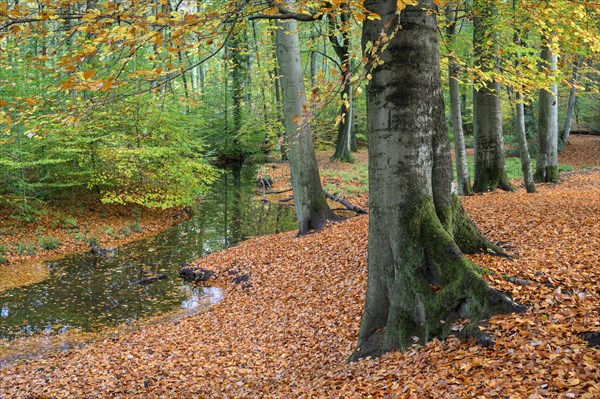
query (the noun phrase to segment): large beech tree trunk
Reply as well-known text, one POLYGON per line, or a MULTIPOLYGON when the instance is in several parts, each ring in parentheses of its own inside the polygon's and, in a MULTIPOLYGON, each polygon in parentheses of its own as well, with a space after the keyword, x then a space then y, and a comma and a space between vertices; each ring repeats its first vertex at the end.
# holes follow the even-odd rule
POLYGON ((395 0, 366 0, 366 9, 381 15, 381 20, 366 20, 363 27, 363 45, 378 40, 383 30, 390 36, 400 22, 402 28, 395 33, 384 52, 377 52, 383 63, 371 70, 372 79, 367 87, 367 110, 369 154, 370 213, 368 255, 369 268, 366 299, 357 348, 351 359, 378 355, 393 348, 406 348, 415 343, 424 343, 435 337, 448 335, 454 320, 467 318, 474 322, 496 313, 523 309, 503 294, 491 288, 463 255, 448 228, 460 228, 448 215, 460 214, 460 207, 450 189, 452 180, 448 138, 444 121, 435 16, 424 9, 434 7, 433 1, 423 1, 402 11, 398 22, 395 0), (443 165, 436 167, 439 160, 443 165))
MULTIPOLYGON (((492 191, 498 188, 509 191, 515 190, 506 175, 502 125, 502 118, 500 104, 500 85, 495 80, 485 82, 475 82, 479 87, 474 90, 473 98, 475 149, 475 170, 473 191, 477 192, 492 191)), ((491 25, 491 18, 495 15, 496 11, 494 3, 486 0, 474 0, 473 6, 475 15, 473 36, 476 67, 480 67, 485 72, 493 72, 497 67, 497 57, 495 40, 491 25)))
MULTIPOLYGON (((543 182, 555 182, 559 180, 558 171, 558 89, 555 79, 548 90, 540 90, 539 97, 539 117, 538 140, 538 152, 536 168, 536 180, 543 182)), ((551 43, 547 40, 542 44, 541 55, 540 70, 554 79, 554 75, 557 69, 557 56, 550 50, 551 43)))
POLYGON ((297 22, 293 20, 283 20, 276 22, 277 29, 276 36, 277 59, 280 67, 284 117, 287 140, 295 208, 299 225, 299 235, 305 234, 312 229, 319 231, 328 221, 337 219, 326 202, 321 183, 309 125, 307 120, 303 118, 305 99, 304 83, 300 58, 300 48, 297 30, 297 22))

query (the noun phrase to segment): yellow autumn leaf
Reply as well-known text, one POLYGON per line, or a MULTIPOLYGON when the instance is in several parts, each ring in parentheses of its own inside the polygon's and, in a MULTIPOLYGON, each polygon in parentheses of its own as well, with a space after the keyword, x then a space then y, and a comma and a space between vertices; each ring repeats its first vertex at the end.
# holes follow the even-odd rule
POLYGON ((397 0, 396 4, 397 6, 396 12, 399 13, 405 8, 410 5, 416 5, 418 2, 415 0, 397 0))
POLYGON ((73 81, 71 80, 67 80, 65 81, 60 83, 61 87, 66 90, 66 89, 70 89, 74 87, 75 85, 73 81))
POLYGON ((96 75, 96 70, 88 70, 84 72, 83 73, 83 78, 86 80, 91 78, 96 75))

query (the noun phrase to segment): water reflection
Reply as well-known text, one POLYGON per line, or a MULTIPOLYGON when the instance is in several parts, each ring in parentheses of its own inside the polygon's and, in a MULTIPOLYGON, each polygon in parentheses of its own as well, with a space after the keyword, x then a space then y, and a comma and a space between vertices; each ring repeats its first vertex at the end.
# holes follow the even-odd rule
POLYGON ((200 306, 209 305, 220 302, 223 298, 223 291, 216 287, 194 287, 186 285, 182 287, 182 292, 187 295, 186 299, 180 305, 182 309, 194 309, 200 306))
POLYGON ((59 334, 72 329, 86 332, 130 322, 179 307, 187 311, 222 300, 222 293, 214 287, 195 288, 185 284, 176 276, 182 264, 251 237, 294 229, 296 224, 293 210, 260 201, 255 194, 254 171, 245 168, 225 174, 196 209, 191 219, 155 236, 132 243, 117 250, 108 257, 101 257, 87 253, 69 256, 48 265, 50 277, 37 283, 0 292, 0 339, 9 340, 38 333, 59 334), (160 273, 169 277, 146 285, 135 283, 142 278, 160 273))

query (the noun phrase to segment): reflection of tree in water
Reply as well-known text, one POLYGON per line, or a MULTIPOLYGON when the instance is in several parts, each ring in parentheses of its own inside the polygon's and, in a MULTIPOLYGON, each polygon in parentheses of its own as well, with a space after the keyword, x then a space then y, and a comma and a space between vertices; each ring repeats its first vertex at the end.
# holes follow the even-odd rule
POLYGON ((256 188, 254 180, 255 174, 254 170, 250 168, 242 168, 233 166, 230 171, 224 178, 223 190, 224 206, 222 224, 227 246, 238 243, 250 237, 276 233, 296 228, 292 208, 262 201, 256 194, 256 188))
MULTIPOLYGON (((242 233, 242 197, 241 174, 241 166, 234 166, 232 169, 233 184, 232 207, 232 218, 231 223, 232 239, 234 243, 242 241, 246 238, 242 233)), ((253 199, 249 198, 250 202, 253 199)))
POLYGON ((50 264, 50 278, 35 284, 0 292, 0 338, 10 339, 43 331, 56 333, 75 328, 88 331, 132 321, 160 312, 202 301, 190 297, 195 291, 187 289, 183 282, 177 277, 181 264, 237 243, 249 237, 296 229, 296 222, 293 209, 262 202, 256 194, 253 168, 241 167, 224 174, 195 210, 191 219, 155 236, 132 243, 117 250, 110 257, 100 257, 89 254, 72 255, 50 264), (146 275, 165 273, 170 278, 148 285, 130 285, 146 275))

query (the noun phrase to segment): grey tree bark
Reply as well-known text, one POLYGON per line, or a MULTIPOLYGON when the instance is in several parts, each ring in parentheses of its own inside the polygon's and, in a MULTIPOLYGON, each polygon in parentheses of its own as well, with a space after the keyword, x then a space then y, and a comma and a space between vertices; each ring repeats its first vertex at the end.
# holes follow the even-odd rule
POLYGON ((284 123, 286 132, 295 208, 299 225, 299 235, 305 234, 312 229, 319 231, 330 220, 338 219, 336 215, 331 211, 324 196, 319 174, 309 122, 304 117, 305 93, 300 54, 300 48, 297 30, 297 22, 293 20, 281 20, 276 22, 276 39, 277 57, 280 69, 283 98, 284 123))
MULTIPOLYGON (((538 152, 536 170, 536 180, 543 182, 555 182, 559 180, 558 171, 558 90, 556 81, 554 79, 553 82, 547 90, 540 90, 539 97, 539 116, 538 139, 538 152)), ((542 44, 541 55, 540 70, 553 78, 557 67, 557 59, 556 55, 552 53, 550 46, 546 37, 542 44)))
POLYGON ((231 35, 225 49, 225 59, 230 62, 227 67, 229 80, 231 83, 231 97, 232 109, 233 131, 231 137, 231 146, 225 149, 222 155, 222 162, 229 164, 240 164, 244 162, 246 155, 240 145, 239 139, 239 135, 242 125, 245 95, 247 91, 247 82, 250 76, 248 72, 248 42, 243 29, 240 29, 231 35))
MULTIPOLYGON (((279 116, 278 121, 285 131, 285 122, 283 116, 283 105, 281 85, 281 76, 279 66, 276 64, 273 68, 272 74, 274 85, 275 102, 277 111, 279 116)), ((288 152, 286 140, 287 140, 285 132, 280 130, 278 137, 278 143, 280 151, 282 161, 288 161, 288 152)), ((276 35, 271 31, 273 36, 276 48, 276 35)), ((277 49, 274 55, 276 57, 277 49)))
MULTIPOLYGON (((514 188, 508 179, 505 167, 505 161, 502 126, 502 118, 500 104, 500 84, 494 80, 485 82, 480 81, 476 83, 473 96, 475 151, 475 170, 473 191, 478 192, 492 191, 498 188, 513 192, 514 188)), ((475 64, 485 72, 493 72, 497 67, 496 42, 494 33, 491 26, 491 20, 496 13, 496 8, 493 2, 482 0, 474 0, 473 5, 475 13, 473 37, 475 57, 475 64), (492 45, 487 44, 491 41, 492 45)))
POLYGON ((572 77, 570 83, 571 85, 567 110, 564 127, 561 138, 562 144, 565 147, 568 143, 576 102, 576 84, 578 77, 578 73, 581 63, 581 56, 578 55, 574 64, 573 67, 572 77))
POLYGON ((531 161, 526 134, 525 117, 524 100, 521 92, 517 92, 515 97, 517 97, 515 106, 517 119, 517 131, 518 143, 520 152, 521 166, 524 181, 524 185, 528 193, 534 193, 536 190, 532 172, 531 161))
MULTIPOLYGON (((516 117, 516 130, 520 154, 521 168, 523 175, 524 185, 528 193, 534 193, 536 190, 532 172, 532 168, 527 139, 525 119, 525 107, 522 89, 522 87, 518 87, 515 92, 516 96, 515 106, 514 109, 516 117)), ((513 41, 518 46, 524 44, 521 37, 520 27, 513 26, 514 32, 513 41)), ((519 51, 515 58, 514 65, 518 68, 521 63, 521 55, 519 51)), ((517 0, 513 0, 512 6, 513 10, 515 14, 518 4, 517 0)))
MULTIPOLYGON (((472 194, 471 184, 467 162, 462 117, 460 93, 459 80, 459 65, 455 62, 454 58, 450 55, 448 68, 449 72, 449 86, 451 115, 452 127, 454 138, 455 161, 457 178, 458 190, 459 195, 468 195, 472 194)), ((456 7, 452 9, 449 4, 446 11, 447 24, 446 29, 447 38, 451 44, 454 40, 456 29, 456 17, 455 19, 456 7)))
POLYGON ((353 88, 351 83, 352 71, 350 52, 351 39, 349 26, 352 22, 348 4, 344 3, 342 6, 343 11, 338 15, 328 15, 329 31, 329 39, 336 54, 340 62, 341 71, 343 79, 340 94, 342 102, 338 114, 341 119, 339 125, 335 151, 331 159, 347 162, 351 162, 351 143, 353 131, 353 115, 354 111, 353 94, 353 88), (340 31, 341 41, 337 36, 340 31))
POLYGON ((363 49, 367 42, 376 42, 384 31, 392 37, 387 48, 369 61, 372 78, 367 89, 367 111, 369 158, 370 209, 367 290, 357 349, 350 359, 379 355, 394 348, 406 348, 415 343, 422 344, 437 336, 443 337, 449 334, 453 321, 466 317, 475 322, 496 313, 523 309, 503 294, 491 288, 465 257, 444 224, 456 228, 460 225, 438 215, 451 215, 455 212, 442 212, 443 205, 456 199, 450 191, 452 179, 448 137, 444 122, 435 15, 425 9, 435 7, 432 0, 423 0, 397 14, 395 0, 366 0, 365 7, 381 16, 381 20, 366 20, 363 26, 363 49), (396 31, 399 23, 403 28, 396 31))

